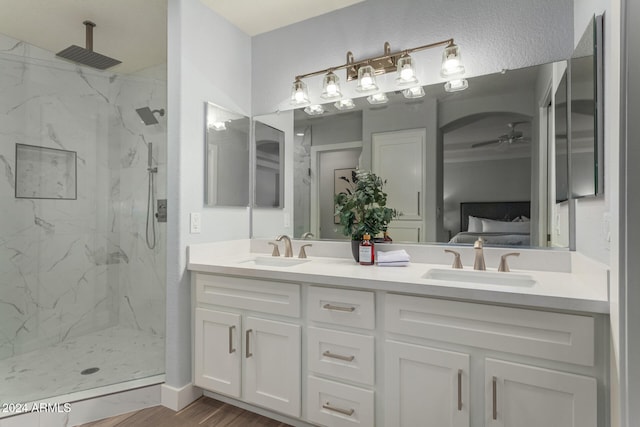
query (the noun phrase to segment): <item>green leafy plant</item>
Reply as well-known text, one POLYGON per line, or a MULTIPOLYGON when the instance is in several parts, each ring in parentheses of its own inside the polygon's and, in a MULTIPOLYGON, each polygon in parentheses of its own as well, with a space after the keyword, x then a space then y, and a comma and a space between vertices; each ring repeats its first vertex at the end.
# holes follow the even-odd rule
POLYGON ((339 218, 339 222, 343 227, 343 235, 351 236, 351 240, 361 240, 364 235, 368 233, 372 238, 387 229, 388 224, 400 214, 394 209, 386 206, 388 194, 382 189, 387 182, 371 171, 355 170, 350 177, 342 176, 338 179, 345 181, 349 184, 346 190, 335 195, 334 199, 335 205, 335 215, 339 218))

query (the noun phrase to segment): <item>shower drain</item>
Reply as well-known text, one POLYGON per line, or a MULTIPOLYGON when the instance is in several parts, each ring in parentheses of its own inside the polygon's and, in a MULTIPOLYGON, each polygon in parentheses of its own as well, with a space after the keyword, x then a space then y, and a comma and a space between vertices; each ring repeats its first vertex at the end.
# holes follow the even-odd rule
POLYGON ((90 367, 92 368, 88 368, 81 371, 81 375, 88 375, 93 374, 99 371, 100 368, 96 367, 90 367))

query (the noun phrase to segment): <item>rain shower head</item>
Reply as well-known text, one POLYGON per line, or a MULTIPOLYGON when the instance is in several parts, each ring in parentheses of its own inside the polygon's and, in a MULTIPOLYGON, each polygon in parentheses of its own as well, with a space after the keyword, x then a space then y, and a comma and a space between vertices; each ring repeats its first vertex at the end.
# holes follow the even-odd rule
POLYGON ((157 113, 162 117, 165 113, 165 109, 152 110, 148 107, 144 107, 142 108, 136 109, 136 111, 146 126, 151 125, 158 124, 158 120, 156 118, 154 114, 157 113))
POLYGON ((93 51, 93 28, 97 25, 89 20, 82 22, 86 27, 86 48, 83 48, 76 45, 72 45, 56 54, 58 56, 65 59, 102 70, 112 67, 121 63, 121 61, 111 58, 93 51))

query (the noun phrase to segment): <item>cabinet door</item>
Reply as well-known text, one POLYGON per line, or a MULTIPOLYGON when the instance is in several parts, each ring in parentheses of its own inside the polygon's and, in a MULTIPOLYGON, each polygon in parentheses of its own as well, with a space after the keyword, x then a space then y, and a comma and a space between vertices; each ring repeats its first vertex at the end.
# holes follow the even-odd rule
POLYGON ((240 332, 241 324, 240 315, 236 314, 197 308, 195 312, 194 363, 194 381, 197 386, 213 391, 240 398, 241 353, 240 346, 240 332))
POLYGON ((491 359, 487 359, 485 366, 485 426, 493 427, 597 427, 597 403, 596 382, 595 378, 530 366, 491 359))
POLYGON ((412 427, 425 425, 443 427, 469 427, 469 356, 465 354, 387 340, 385 347, 385 419, 385 426, 404 427, 412 427))
POLYGON ((245 324, 245 346, 244 355, 246 362, 243 382, 244 386, 244 396, 247 401, 295 417, 300 417, 301 397, 301 327, 297 325, 247 316, 245 324))

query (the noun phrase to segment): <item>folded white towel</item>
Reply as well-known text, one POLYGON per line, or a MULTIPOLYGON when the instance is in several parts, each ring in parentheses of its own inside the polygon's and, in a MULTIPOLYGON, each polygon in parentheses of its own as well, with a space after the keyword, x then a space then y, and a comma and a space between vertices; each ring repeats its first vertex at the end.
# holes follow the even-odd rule
POLYGON ((408 266, 410 262, 406 261, 396 261, 394 262, 379 262, 376 264, 380 267, 399 267, 408 266))
POLYGON ((403 249, 402 250, 386 251, 388 252, 378 251, 377 254, 377 259, 378 263, 399 262, 406 262, 410 261, 410 257, 408 253, 403 249))

